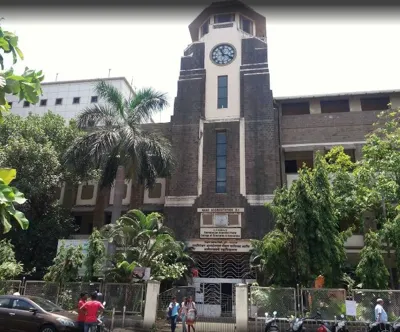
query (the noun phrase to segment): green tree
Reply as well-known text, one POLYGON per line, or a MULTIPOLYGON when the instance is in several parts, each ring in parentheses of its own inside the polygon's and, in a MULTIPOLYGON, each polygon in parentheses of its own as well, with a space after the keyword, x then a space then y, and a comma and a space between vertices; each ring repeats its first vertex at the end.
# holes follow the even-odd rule
POLYGON ((177 241, 173 235, 171 230, 164 226, 163 221, 163 216, 158 213, 152 213, 147 216, 139 210, 131 210, 125 215, 118 219, 116 223, 104 226, 102 231, 106 238, 118 247, 118 254, 114 257, 113 262, 114 268, 108 271, 108 278, 117 281, 126 280, 132 280, 133 275, 132 273, 135 267, 147 267, 151 268, 151 278, 158 280, 176 280, 181 278, 187 269, 187 264, 191 259, 182 242, 177 241))
POLYGON ((27 229, 29 225, 29 221, 25 217, 24 213, 16 209, 14 205, 20 204, 24 204, 26 200, 24 196, 17 188, 9 186, 10 182, 15 179, 16 173, 15 169, 6 168, 2 168, 0 171, 0 228, 3 234, 8 233, 12 227, 10 223, 11 219, 15 219, 23 230, 27 229))
POLYGON ((14 69, 12 67, 4 71, 4 54, 12 54, 12 63, 16 64, 19 59, 24 60, 23 52, 19 49, 18 38, 15 34, 4 30, 0 26, 0 65, 1 69, 0 74, 0 121, 2 121, 4 114, 9 112, 10 108, 6 98, 6 94, 18 95, 20 100, 25 100, 33 104, 37 103, 41 94, 42 94, 41 83, 44 78, 42 71, 37 72, 26 67, 24 72, 20 75, 14 73, 14 69))
POLYGON ((56 253, 58 239, 67 237, 75 231, 74 221, 69 211, 58 204, 57 197, 57 191, 62 181, 79 181, 78 177, 68 171, 61 162, 61 158, 71 141, 81 133, 73 123, 66 125, 62 117, 49 112, 42 116, 30 115, 25 118, 14 115, 8 115, 0 125, 0 166, 14 167, 18 173, 18 178, 13 182, 16 188, 25 193, 27 200, 20 209, 31 222, 29 228, 24 232, 19 232, 17 228, 12 230, 7 235, 15 246, 17 259, 21 261, 27 270, 34 271, 32 276, 36 278, 42 278, 56 253))
MULTIPOLYGON (((398 268, 400 268, 400 214, 399 216, 400 193, 400 110, 388 110, 380 113, 377 121, 374 125, 374 130, 366 136, 366 143, 363 148, 363 157, 361 165, 358 171, 359 185, 358 194, 359 200, 362 204, 364 209, 375 216, 376 225, 379 230, 378 234, 381 243, 386 243, 386 255, 390 259, 393 254, 390 249, 394 249, 395 260, 398 268)), ((394 287, 394 279, 391 269, 390 272, 391 286, 394 287)))
POLYGON ((361 281, 363 288, 372 289, 386 289, 388 285, 389 275, 388 269, 387 269, 381 252, 382 250, 381 242, 377 233, 370 231, 365 236, 365 243, 364 247, 361 251, 360 256, 360 261, 357 267, 356 272, 357 276, 361 281))
POLYGON ((124 181, 126 177, 150 186, 154 184, 157 177, 169 175, 173 164, 169 142, 159 135, 142 130, 142 124, 151 120, 156 113, 161 111, 168 105, 166 95, 151 88, 147 88, 136 91, 127 99, 113 86, 105 82, 101 82, 95 88, 96 92, 105 103, 94 105, 85 109, 78 115, 77 122, 79 128, 89 130, 88 134, 78 138, 71 147, 66 155, 66 161, 76 169, 75 163, 84 157, 86 162, 91 164, 93 168, 101 170, 101 179, 100 183, 102 187, 110 187, 115 179, 115 193, 111 219, 112 224, 121 216, 121 209, 124 190, 124 181))
POLYGON ((309 285, 318 275, 323 274, 327 279, 328 284, 334 285, 338 283, 341 277, 341 269, 346 257, 344 243, 347 233, 341 233, 339 229, 339 223, 336 205, 328 178, 328 166, 323 156, 318 153, 314 169, 302 168, 299 173, 299 179, 289 188, 281 188, 276 191, 272 204, 268 205, 275 217, 276 224, 274 230, 266 235, 261 241, 253 241, 252 262, 258 267, 265 279, 260 281, 264 284, 273 284, 283 286, 294 286, 299 283, 303 285, 309 285))
POLYGON ((48 268, 48 271, 44 277, 44 280, 50 282, 56 282, 62 284, 66 282, 72 282, 77 280, 79 276, 79 270, 82 266, 84 258, 81 246, 73 247, 75 246, 66 247, 63 242, 56 256, 53 261, 53 265, 48 268))
POLYGON ((4 239, 0 241, 0 280, 8 280, 14 278, 20 274, 23 270, 23 265, 16 260, 15 256, 14 247, 9 240, 4 239))
POLYGON ((88 245, 87 254, 84 263, 86 269, 85 276, 86 281, 92 281, 94 277, 98 277, 102 272, 104 268, 105 258, 105 250, 104 239, 101 234, 100 231, 94 228, 92 233, 89 238, 88 245))

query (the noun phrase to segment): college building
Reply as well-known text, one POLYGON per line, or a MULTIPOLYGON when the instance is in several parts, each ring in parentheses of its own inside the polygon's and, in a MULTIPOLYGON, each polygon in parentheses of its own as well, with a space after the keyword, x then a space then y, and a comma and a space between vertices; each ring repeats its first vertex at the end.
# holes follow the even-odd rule
MULTIPOLYGON (((173 114, 169 123, 148 123, 144 127, 167 137, 172 143, 177 165, 176 171, 170 179, 160 178, 150 191, 127 180, 123 209, 139 208, 146 212, 156 211, 165 214, 167 226, 171 227, 179 240, 186 241, 193 250, 198 266, 198 276, 193 279, 198 292, 214 310, 224 310, 224 303, 233 298, 234 284, 245 280, 251 283, 255 278, 249 266, 250 239, 261 239, 273 226, 273 217, 263 204, 272 200, 275 188, 286 184, 289 186, 298 177, 297 170, 305 163, 312 168, 315 152, 329 150, 332 146, 342 145, 353 160, 359 160, 366 133, 370 131, 378 113, 387 108, 390 102, 393 108, 400 107, 400 91, 380 91, 274 98, 271 90, 265 17, 238 1, 225 1, 212 4, 201 12, 189 26, 192 42, 183 52, 173 114)), ((110 222, 113 192, 100 191, 97 182, 88 182, 75 187, 66 184, 60 189, 59 202, 70 208, 81 228, 75 239, 87 239, 93 227, 99 227, 110 222)), ((42 100, 36 105, 13 103, 13 113, 25 115, 29 112, 39 113, 50 109, 68 119, 72 118, 88 104, 100 102, 94 94, 93 84, 99 80, 44 83, 42 100)), ((363 244, 363 234, 352 235, 346 244, 349 260, 355 262, 363 244)), ((133 91, 126 78, 107 78, 127 96, 133 91)))

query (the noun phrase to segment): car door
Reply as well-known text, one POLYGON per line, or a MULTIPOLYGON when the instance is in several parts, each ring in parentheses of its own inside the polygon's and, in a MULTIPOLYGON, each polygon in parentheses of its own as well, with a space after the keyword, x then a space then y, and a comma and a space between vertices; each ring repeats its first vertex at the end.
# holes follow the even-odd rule
POLYGON ((8 331, 9 309, 11 300, 10 299, 9 297, 1 297, 0 300, 0 332, 8 332, 8 331))
POLYGON ((38 314, 30 311, 31 308, 35 308, 35 305, 26 299, 18 298, 13 298, 10 306, 9 313, 10 317, 8 323, 8 332, 37 332, 41 323, 41 319, 38 314))

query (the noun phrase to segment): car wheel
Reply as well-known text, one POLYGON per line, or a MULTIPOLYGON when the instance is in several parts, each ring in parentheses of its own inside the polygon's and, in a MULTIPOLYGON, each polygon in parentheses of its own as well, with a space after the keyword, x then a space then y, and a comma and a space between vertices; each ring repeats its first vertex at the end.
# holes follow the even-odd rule
POLYGON ((41 326, 40 332, 57 332, 55 327, 50 325, 46 325, 42 327, 41 326))

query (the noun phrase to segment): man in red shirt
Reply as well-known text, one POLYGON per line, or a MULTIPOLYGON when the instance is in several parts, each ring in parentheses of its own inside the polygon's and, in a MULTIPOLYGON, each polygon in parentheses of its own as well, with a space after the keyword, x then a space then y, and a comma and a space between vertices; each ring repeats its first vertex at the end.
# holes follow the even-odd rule
POLYGON ((78 320, 78 325, 80 332, 84 332, 84 328, 85 316, 86 316, 85 311, 80 308, 86 303, 88 295, 86 292, 80 294, 80 298, 78 304, 78 317, 77 322, 78 320))
POLYGON ((96 327, 98 323, 97 318, 98 314, 102 311, 104 310, 104 306, 98 301, 97 300, 97 293, 93 293, 92 295, 91 293, 91 299, 85 303, 83 305, 80 309, 84 311, 86 313, 85 320, 84 328, 84 332, 89 332, 90 327, 96 327))

